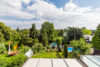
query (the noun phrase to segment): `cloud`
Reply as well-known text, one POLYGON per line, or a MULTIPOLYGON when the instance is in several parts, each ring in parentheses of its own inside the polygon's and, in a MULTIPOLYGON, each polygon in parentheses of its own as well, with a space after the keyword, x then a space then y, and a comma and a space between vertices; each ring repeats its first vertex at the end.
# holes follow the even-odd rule
POLYGON ((0 17, 4 16, 2 17, 6 16, 10 16, 20 18, 24 19, 22 18, 27 19, 34 18, 34 15, 31 14, 27 12, 22 10, 22 2, 27 2, 25 0, 21 1, 23 0, 0 0, 0 17))
POLYGON ((28 7, 28 9, 32 11, 36 11, 37 14, 35 15, 39 18, 44 19, 50 21, 54 23, 56 28, 65 28, 69 26, 74 26, 83 27, 83 26, 88 28, 89 29, 95 29, 97 25, 100 21, 99 19, 100 13, 96 11, 98 10, 97 9, 93 9, 93 8, 89 6, 90 7, 80 7, 73 3, 74 2, 65 3, 67 4, 63 7, 59 8, 57 8, 54 4, 43 1, 36 1, 34 5, 33 3, 33 5, 28 7), (92 25, 94 26, 91 26, 92 25))
POLYGON ((91 6, 85 7, 81 7, 77 5, 71 1, 68 3, 65 4, 67 5, 60 7, 62 8, 57 8, 53 3, 42 0, 10 0, 11 1, 7 0, 1 0, 0 5, 0 16, 11 16, 24 19, 29 19, 36 18, 40 20, 28 21, 20 21, 19 19, 19 21, 6 20, 6 21, 2 19, 0 19, 2 22, 6 22, 7 25, 10 25, 15 28, 15 27, 19 26, 20 28, 24 27, 22 28, 27 28, 31 27, 31 24, 34 23, 36 24, 38 29, 41 28, 42 23, 45 21, 49 21, 54 23, 55 27, 55 28, 59 29, 61 28, 65 28, 70 26, 81 27, 87 27, 89 29, 95 29, 98 24, 99 22, 100 24, 100 8, 92 8, 91 6), (28 4, 32 1, 35 2, 30 6, 31 5, 27 5, 27 8, 23 8, 22 5, 22 3, 28 4), (21 9, 25 9, 25 11, 24 11, 21 9), (2 7, 3 6, 5 7, 2 7), (15 26, 16 25, 18 26, 15 26))

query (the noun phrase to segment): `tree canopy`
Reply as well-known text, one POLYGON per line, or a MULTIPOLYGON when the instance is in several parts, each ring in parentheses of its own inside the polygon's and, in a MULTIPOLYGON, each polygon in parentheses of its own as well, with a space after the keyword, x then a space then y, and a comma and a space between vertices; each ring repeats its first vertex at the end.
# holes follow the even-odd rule
POLYGON ((92 31, 85 28, 82 28, 83 34, 91 35, 92 33, 92 31))
POLYGON ((54 34, 55 31, 53 23, 48 22, 44 22, 46 23, 43 23, 41 31, 41 35, 42 39, 41 39, 43 43, 44 45, 45 43, 45 46, 49 43, 53 42, 54 36, 55 38, 55 32, 54 34))
POLYGON ((95 32, 94 36, 93 37, 92 41, 94 48, 99 49, 100 49, 100 24, 99 24, 96 31, 95 32))
POLYGON ((78 40, 83 37, 83 33, 81 29, 79 28, 69 27, 67 31, 67 38, 68 42, 69 42, 73 40, 78 40))

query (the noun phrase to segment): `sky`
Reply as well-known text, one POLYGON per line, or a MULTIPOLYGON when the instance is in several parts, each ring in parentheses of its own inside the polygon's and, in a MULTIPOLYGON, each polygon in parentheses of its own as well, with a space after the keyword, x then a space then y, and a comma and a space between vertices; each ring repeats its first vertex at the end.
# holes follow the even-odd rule
POLYGON ((63 29, 69 27, 80 27, 78 28, 87 27, 85 28, 95 30, 98 24, 100 24, 100 0, 0 0, 0 22, 2 22, 9 26, 13 29, 16 29, 17 27, 21 28, 19 29, 30 28, 32 23, 36 24, 37 29, 40 29, 42 24, 46 21, 48 21, 54 24, 55 28, 58 29, 63 29))

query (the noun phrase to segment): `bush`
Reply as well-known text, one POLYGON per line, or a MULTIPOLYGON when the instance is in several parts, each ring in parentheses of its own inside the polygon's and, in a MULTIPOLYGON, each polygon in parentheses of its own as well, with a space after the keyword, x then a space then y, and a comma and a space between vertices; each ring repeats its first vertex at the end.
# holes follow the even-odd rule
POLYGON ((26 56, 22 54, 19 54, 14 56, 8 57, 4 56, 0 58, 0 67, 21 67, 23 63, 27 60, 27 56, 26 56))
POLYGON ((0 54, 3 54, 6 50, 5 44, 4 43, 0 43, 0 54))
POLYGON ((34 54, 43 50, 44 50, 43 44, 39 43, 36 43, 33 47, 32 45, 32 49, 34 53, 34 54))
POLYGON ((21 53, 25 53, 31 48, 27 46, 24 46, 19 49, 21 49, 21 53))
POLYGON ((7 65, 6 59, 4 58, 0 58, 0 67, 6 67, 7 65))
POLYGON ((84 39, 82 39, 75 41, 71 41, 70 44, 71 44, 73 48, 73 52, 76 54, 79 54, 77 53, 85 55, 90 53, 89 50, 90 52, 90 48, 93 46, 91 44, 87 44, 84 39))
POLYGON ((12 63, 14 67, 16 66, 17 67, 21 67, 21 66, 27 59, 27 57, 26 56, 22 54, 20 54, 16 55, 13 59, 12 57, 13 62, 12 63))
POLYGON ((64 50, 63 55, 64 53, 64 58, 67 58, 68 56, 67 44, 64 45, 64 50))

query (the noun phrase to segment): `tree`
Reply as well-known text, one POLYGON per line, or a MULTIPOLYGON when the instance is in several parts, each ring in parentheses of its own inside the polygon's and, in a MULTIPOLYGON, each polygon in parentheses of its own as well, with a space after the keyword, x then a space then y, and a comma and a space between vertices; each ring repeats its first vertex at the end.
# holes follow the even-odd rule
POLYGON ((87 44, 85 41, 85 39, 81 39, 79 40, 74 40, 70 42, 70 44, 73 48, 74 50, 72 51, 76 52, 80 52, 79 53, 84 55, 85 54, 89 54, 90 48, 93 46, 91 44, 87 44))
POLYGON ((0 42, 1 42, 5 41, 4 36, 0 31, 0 42))
POLYGON ((32 27, 30 29, 30 36, 33 40, 33 43, 31 44, 34 44, 38 42, 38 32, 35 26, 35 24, 32 24, 32 27))
POLYGON ((46 29, 44 27, 41 31, 42 41, 44 47, 47 47, 48 45, 48 37, 46 31, 46 29))
POLYGON ((73 40, 78 40, 83 37, 83 33, 81 29, 79 28, 69 27, 67 31, 67 39, 68 37, 67 41, 69 42, 73 40))
POLYGON ((32 23, 32 28, 30 28, 30 37, 33 39, 37 39, 38 33, 37 34, 37 30, 34 23, 33 25, 32 23))
POLYGON ((92 31, 85 28, 82 28, 83 34, 85 35, 88 34, 86 35, 91 35, 92 33, 92 31))
POLYGON ((100 49, 100 24, 99 24, 96 31, 95 32, 94 36, 93 37, 92 41, 94 48, 99 49, 100 49))
POLYGON ((17 27, 16 31, 19 32, 20 32, 20 29, 17 27))
POLYGON ((59 31, 58 35, 62 37, 63 37, 64 33, 64 30, 59 30, 59 31))
POLYGON ((12 29, 11 34, 10 40, 13 41, 18 41, 19 42, 21 38, 21 37, 20 33, 15 30, 13 30, 12 29))
POLYGON ((61 52, 61 48, 60 47, 62 43, 62 39, 63 38, 59 37, 56 39, 56 42, 58 45, 57 44, 58 52, 61 52))
POLYGON ((68 53, 67 44, 65 44, 64 47, 64 58, 67 58, 68 57, 68 53))
MULTIPOLYGON (((54 36, 55 38, 55 33, 53 32, 55 32, 53 23, 48 22, 44 22, 46 23, 43 23, 41 31, 45 30, 45 33, 48 35, 46 35, 48 39, 49 44, 50 43, 53 42, 54 36)), ((43 34, 42 31, 41 34, 43 34)), ((42 37, 43 37, 43 36, 42 35, 42 37)))
POLYGON ((20 36, 20 45, 23 44, 31 47, 32 46, 34 45, 34 40, 30 37, 29 36, 29 30, 28 29, 24 29, 19 32, 20 36))
POLYGON ((4 39, 7 41, 9 41, 11 36, 11 31, 10 27, 6 26, 5 24, 0 22, 0 30, 4 36, 4 39))

